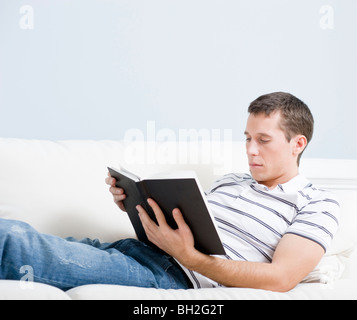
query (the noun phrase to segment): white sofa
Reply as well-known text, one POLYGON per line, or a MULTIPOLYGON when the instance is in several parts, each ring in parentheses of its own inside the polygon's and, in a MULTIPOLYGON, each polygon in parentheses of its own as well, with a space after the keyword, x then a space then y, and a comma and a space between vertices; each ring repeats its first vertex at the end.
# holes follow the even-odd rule
MULTIPOLYGON (((116 207, 104 181, 107 174, 107 166, 123 166, 143 176, 162 171, 191 169, 196 171, 205 189, 219 176, 229 172, 247 172, 244 142, 201 142, 193 141, 185 143, 169 142, 91 141, 43 141, 0 138, 0 217, 26 221, 41 232, 64 236, 99 238, 103 241, 112 241, 135 236, 127 216, 116 207)), ((240 288, 229 288, 190 290, 163 290, 104 285, 90 285, 75 288, 65 292, 53 287, 32 282, 0 280, 0 299, 171 299, 195 300, 222 299, 357 299, 357 254, 354 249, 357 239, 357 207, 354 202, 357 197, 357 160, 302 159, 301 171, 319 186, 336 190, 340 198, 343 219, 340 231, 331 248, 315 271, 301 284, 288 293, 277 293, 268 291, 240 288)))

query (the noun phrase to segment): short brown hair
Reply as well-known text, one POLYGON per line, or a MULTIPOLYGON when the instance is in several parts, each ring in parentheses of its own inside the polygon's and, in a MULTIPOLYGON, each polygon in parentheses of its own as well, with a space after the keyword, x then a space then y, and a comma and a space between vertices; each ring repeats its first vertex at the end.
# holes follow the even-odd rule
MULTIPOLYGON (((283 131, 288 142, 290 142, 293 137, 300 134, 305 136, 308 143, 311 141, 313 135, 314 125, 314 120, 311 111, 305 103, 291 94, 282 92, 276 92, 274 93, 268 94, 261 96, 252 102, 248 108, 248 112, 255 115, 263 113, 267 116, 274 112, 280 111, 281 117, 281 121, 280 126, 283 131)), ((300 163, 301 153, 298 158, 298 164, 300 163)))

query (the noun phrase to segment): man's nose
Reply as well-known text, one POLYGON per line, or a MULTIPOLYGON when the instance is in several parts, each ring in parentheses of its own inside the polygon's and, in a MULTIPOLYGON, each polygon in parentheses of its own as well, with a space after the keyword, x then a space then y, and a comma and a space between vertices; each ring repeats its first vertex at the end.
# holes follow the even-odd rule
POLYGON ((249 141, 251 142, 247 142, 246 147, 247 155, 250 156, 255 156, 259 155, 259 150, 258 145, 253 141, 249 141))

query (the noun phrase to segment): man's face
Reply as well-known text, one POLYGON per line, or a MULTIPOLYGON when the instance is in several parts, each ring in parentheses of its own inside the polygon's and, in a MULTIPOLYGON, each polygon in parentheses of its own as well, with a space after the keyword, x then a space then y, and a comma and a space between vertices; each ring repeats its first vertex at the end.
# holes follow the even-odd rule
POLYGON ((258 182, 265 185, 269 188, 274 188, 279 184, 287 182, 298 174, 297 157, 294 149, 296 142, 294 138, 288 142, 282 130, 279 126, 280 120, 280 112, 275 112, 268 116, 263 113, 257 115, 251 114, 248 119, 245 133, 246 137, 246 147, 250 170, 253 178, 258 182))

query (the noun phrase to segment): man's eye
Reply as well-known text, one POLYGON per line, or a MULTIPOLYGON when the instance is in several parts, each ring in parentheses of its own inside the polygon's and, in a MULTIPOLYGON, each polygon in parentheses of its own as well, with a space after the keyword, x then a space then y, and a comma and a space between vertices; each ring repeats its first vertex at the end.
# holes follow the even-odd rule
POLYGON ((251 140, 251 138, 246 138, 246 142, 250 142, 251 140))
POLYGON ((271 140, 266 140, 260 139, 260 142, 264 144, 271 142, 269 141, 271 140))

